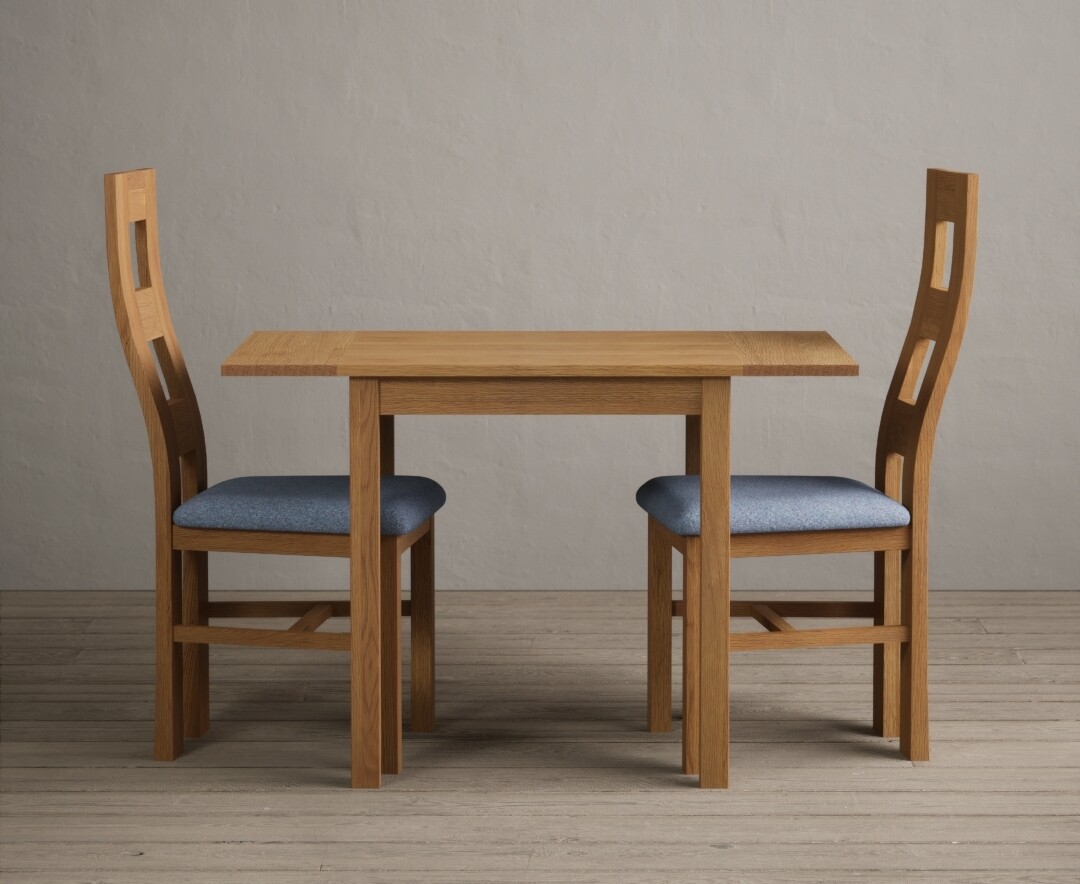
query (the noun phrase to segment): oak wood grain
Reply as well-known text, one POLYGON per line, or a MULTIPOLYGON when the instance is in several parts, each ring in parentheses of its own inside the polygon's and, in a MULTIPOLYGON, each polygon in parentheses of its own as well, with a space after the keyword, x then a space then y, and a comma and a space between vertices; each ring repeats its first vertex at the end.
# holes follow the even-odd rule
POLYGON ((728 378, 709 378, 702 381, 701 451, 701 502, 700 573, 697 607, 700 613, 700 647, 698 671, 689 675, 698 681, 699 713, 699 783, 702 788, 727 788, 729 777, 729 647, 730 613, 730 428, 731 382, 728 378))
POLYGON ((222 363, 222 375, 336 375, 388 378, 465 378, 706 377, 746 375, 857 375, 859 366, 826 332, 630 331, 362 331, 344 332, 256 331, 222 363))
POLYGON ((470 379, 448 378, 392 378, 381 382, 380 407, 385 415, 429 414, 558 415, 581 414, 598 415, 695 414, 700 411, 700 382, 693 378, 601 378, 562 379, 540 378, 484 378, 470 379))
POLYGON ((349 384, 350 482, 350 648, 351 780, 353 787, 378 788, 381 784, 382 761, 381 614, 380 458, 379 399, 378 381, 364 378, 351 378, 349 384))
POLYGON ((288 628, 290 632, 313 632, 333 615, 333 604, 321 602, 313 605, 288 628))

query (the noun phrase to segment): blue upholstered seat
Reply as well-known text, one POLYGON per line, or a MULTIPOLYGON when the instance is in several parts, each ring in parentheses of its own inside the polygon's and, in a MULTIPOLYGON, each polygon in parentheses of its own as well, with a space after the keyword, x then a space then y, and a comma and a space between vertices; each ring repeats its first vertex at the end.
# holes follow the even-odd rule
MULTIPOLYGON (((174 525, 191 528, 284 532, 349 534, 349 476, 334 476, 254 476, 235 478, 214 485, 183 503, 173 514, 174 525)), ((425 477, 392 475, 381 478, 381 533, 388 536, 405 536, 420 526, 445 504, 445 490, 436 482, 425 477)))
MULTIPOLYGON (((732 475, 731 480, 731 534, 793 532, 896 527, 910 525, 910 514, 906 508, 878 490, 852 479, 829 476, 732 475)), ((636 497, 638 504, 672 533, 681 536, 697 536, 700 532, 700 481, 698 475, 679 475, 653 478, 638 489, 636 497)))

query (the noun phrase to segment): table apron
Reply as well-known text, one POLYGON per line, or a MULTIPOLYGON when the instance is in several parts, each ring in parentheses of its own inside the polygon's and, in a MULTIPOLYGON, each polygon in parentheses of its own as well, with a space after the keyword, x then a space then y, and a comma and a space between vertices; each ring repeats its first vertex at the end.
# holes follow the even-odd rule
POLYGON ((605 415, 684 415, 701 413, 702 378, 588 378, 567 378, 384 378, 380 380, 380 413, 386 415, 605 415))

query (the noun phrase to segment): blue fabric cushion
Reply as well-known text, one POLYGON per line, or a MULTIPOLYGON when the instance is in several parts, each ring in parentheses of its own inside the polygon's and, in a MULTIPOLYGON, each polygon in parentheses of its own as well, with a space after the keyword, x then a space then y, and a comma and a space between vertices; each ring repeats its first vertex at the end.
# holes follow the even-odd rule
MULTIPOLYGON (((852 479, 829 476, 732 475, 731 480, 731 534, 767 533, 896 527, 910 525, 910 514, 906 508, 878 490, 852 479)), ((700 535, 700 481, 698 475, 678 475, 653 478, 638 489, 636 497, 638 504, 672 533, 682 536, 700 535)))
MULTIPOLYGON (((349 534, 349 476, 335 476, 255 476, 235 478, 214 485, 185 502, 174 512, 173 521, 177 527, 284 532, 349 534)), ((381 478, 381 533, 388 536, 400 536, 412 533, 446 503, 446 492, 438 483, 425 477, 392 475, 381 478)))

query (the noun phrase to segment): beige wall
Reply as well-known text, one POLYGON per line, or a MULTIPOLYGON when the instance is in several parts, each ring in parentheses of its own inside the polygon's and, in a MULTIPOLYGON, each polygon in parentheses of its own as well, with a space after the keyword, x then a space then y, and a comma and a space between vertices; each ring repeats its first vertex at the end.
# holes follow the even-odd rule
MULTIPOLYGON (((838 472, 869 480, 879 408, 904 332, 918 277, 923 171, 930 164, 982 172, 981 245, 969 334, 942 420, 934 471, 932 585, 944 588, 1077 588, 1080 280, 1079 4, 1072 2, 785 3, 29 2, 0 2, 0 142, 2 303, 0 587, 142 587, 151 584, 150 474, 145 434, 112 324, 103 254, 102 173, 146 164, 158 167, 165 280, 206 419, 212 480, 244 472, 344 470, 346 385, 339 381, 221 379, 217 365, 251 328, 828 328, 863 364, 858 380, 736 380, 734 462, 737 471, 838 472)), ((442 587, 626 588, 644 585, 644 520, 632 497, 642 479, 680 469, 680 422, 666 419, 401 419, 399 467, 436 476, 451 494, 439 531, 439 576, 442 587)), ((216 587, 343 586, 342 562, 216 557, 211 572, 216 587)), ((869 558, 737 563, 738 587, 865 587, 869 558)))

